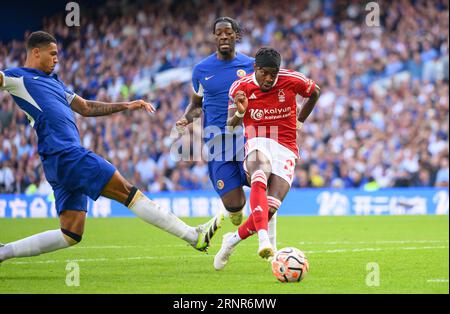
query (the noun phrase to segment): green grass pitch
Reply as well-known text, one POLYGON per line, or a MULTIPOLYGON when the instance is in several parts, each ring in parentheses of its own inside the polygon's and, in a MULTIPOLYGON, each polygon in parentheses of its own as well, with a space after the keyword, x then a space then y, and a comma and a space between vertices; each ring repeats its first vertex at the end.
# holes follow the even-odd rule
MULTIPOLYGON (((219 249, 223 233, 235 229, 227 218, 214 240, 208 255, 198 252, 180 240, 140 221, 136 218, 120 218, 88 219, 84 239, 78 246, 36 257, 10 260, 0 266, 0 293, 178 293, 201 294, 241 293, 296 294, 319 293, 449 293, 449 216, 378 216, 352 217, 278 217, 278 248, 293 246, 305 251, 310 263, 310 271, 302 283, 279 283, 272 274, 269 263, 257 256, 257 238, 253 237, 240 244, 226 268, 221 273, 214 270, 212 264, 214 255, 219 249), (66 266, 68 261, 75 261, 79 264, 80 282, 79 287, 66 285, 66 266), (371 277, 372 268, 367 268, 368 263, 377 263, 379 267, 379 286, 366 285, 366 279, 371 277)), ((0 242, 9 242, 42 231, 58 228, 58 221, 54 219, 30 219, 22 220, 0 219, 0 242)), ((206 218, 184 219, 190 225, 206 222, 206 218)))

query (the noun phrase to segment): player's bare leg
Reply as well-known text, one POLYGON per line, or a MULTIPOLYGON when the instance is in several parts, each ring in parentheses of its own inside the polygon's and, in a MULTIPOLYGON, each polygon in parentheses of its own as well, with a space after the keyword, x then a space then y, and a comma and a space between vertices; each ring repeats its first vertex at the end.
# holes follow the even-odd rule
POLYGON ((86 212, 75 210, 63 210, 60 215, 60 229, 46 231, 23 239, 0 246, 0 262, 13 258, 37 256, 38 255, 51 252, 77 244, 81 241, 84 230, 86 216, 86 212))
POLYGON ((199 226, 195 228, 188 225, 181 220, 170 211, 163 209, 155 202, 146 197, 143 193, 133 186, 116 171, 111 179, 106 185, 102 191, 101 195, 115 200, 125 205, 140 218, 146 222, 168 232, 186 241, 198 250, 202 251, 206 250, 212 237, 220 226, 223 217, 221 213, 212 219, 208 223, 199 226))
POLYGON ((244 191, 242 187, 239 187, 228 192, 221 197, 223 203, 226 210, 228 211, 231 222, 238 227, 242 223, 243 217, 243 209, 246 203, 246 199, 244 191))

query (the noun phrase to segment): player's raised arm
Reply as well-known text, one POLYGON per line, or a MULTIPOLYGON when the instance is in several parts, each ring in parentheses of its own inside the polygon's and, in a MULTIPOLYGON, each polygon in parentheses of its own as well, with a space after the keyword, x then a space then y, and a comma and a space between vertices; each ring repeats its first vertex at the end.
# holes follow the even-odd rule
POLYGON ((237 126, 242 124, 244 116, 248 106, 248 99, 245 93, 245 92, 240 90, 236 92, 234 99, 234 103, 229 106, 227 125, 229 127, 234 128, 237 126))
POLYGON ((229 92, 229 98, 230 100, 228 110, 227 128, 232 132, 235 127, 241 125, 243 121, 244 116, 248 106, 248 99, 244 91, 245 87, 242 79, 241 79, 234 82, 231 86, 229 92))
POLYGON ((138 100, 129 102, 111 103, 100 102, 96 101, 86 100, 81 97, 76 95, 72 101, 71 106, 72 110, 76 112, 85 117, 102 116, 109 115, 113 113, 122 111, 127 110, 134 110, 143 109, 150 113, 154 113, 155 109, 151 104, 146 102, 142 100, 138 100))

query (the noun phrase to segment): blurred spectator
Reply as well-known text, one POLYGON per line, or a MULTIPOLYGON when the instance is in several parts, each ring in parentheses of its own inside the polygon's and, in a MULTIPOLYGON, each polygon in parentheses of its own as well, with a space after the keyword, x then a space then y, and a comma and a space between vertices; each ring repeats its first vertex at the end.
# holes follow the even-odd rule
POLYGON ((447 187, 449 186, 449 160, 447 157, 441 159, 440 168, 437 173, 436 178, 435 184, 436 186, 447 187))
MULTIPOLYGON (((279 1, 275 7, 270 0, 228 1, 162 1, 130 3, 126 1, 109 0, 108 5, 82 19, 80 27, 69 31, 64 22, 64 13, 43 19, 43 29, 55 35, 60 45, 60 62, 55 70, 60 78, 77 93, 86 98, 107 101, 120 101, 142 97, 157 105, 157 112, 151 116, 139 112, 123 113, 97 118, 85 118, 75 115, 83 145, 110 160, 124 176, 141 189, 154 192, 212 188, 205 161, 175 162, 170 155, 172 127, 187 105, 192 91, 189 82, 176 80, 163 87, 157 84, 158 75, 164 75, 168 69, 190 68, 215 50, 211 34, 211 25, 216 17, 227 14, 238 20, 246 31, 238 50, 253 55, 263 45, 269 45, 281 51, 284 67, 300 71, 321 85, 322 95, 315 109, 306 122, 298 138, 301 156, 295 171, 293 187, 337 187, 448 186, 449 119, 448 46, 449 7, 446 0, 429 1, 425 0, 380 2, 382 17, 380 27, 369 27, 364 23, 366 3, 354 1, 279 1)), ((25 114, 14 105, 11 97, 0 91, 0 193, 22 193, 34 182, 38 190, 48 190, 36 150, 37 140, 25 114)), ((26 57, 24 41, 0 42, 0 70, 22 65, 26 57)), ((198 147, 200 143, 187 143, 192 147, 198 147)))

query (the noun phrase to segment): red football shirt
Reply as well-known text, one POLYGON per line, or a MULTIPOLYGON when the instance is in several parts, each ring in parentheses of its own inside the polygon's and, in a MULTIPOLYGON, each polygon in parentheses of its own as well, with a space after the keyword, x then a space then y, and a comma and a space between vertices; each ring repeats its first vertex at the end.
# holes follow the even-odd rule
POLYGON ((297 122, 297 110, 296 95, 298 94, 306 98, 310 97, 315 88, 315 82, 298 72, 285 69, 280 69, 278 76, 274 85, 268 92, 261 91, 259 85, 256 80, 255 74, 250 74, 234 82, 230 89, 229 95, 232 100, 230 107, 236 108, 234 101, 234 97, 238 91, 243 91, 248 99, 248 107, 243 119, 245 131, 245 135, 247 139, 255 137, 265 137, 273 139, 282 145, 294 152, 298 156, 298 148, 296 142, 297 132, 296 128, 297 122))

